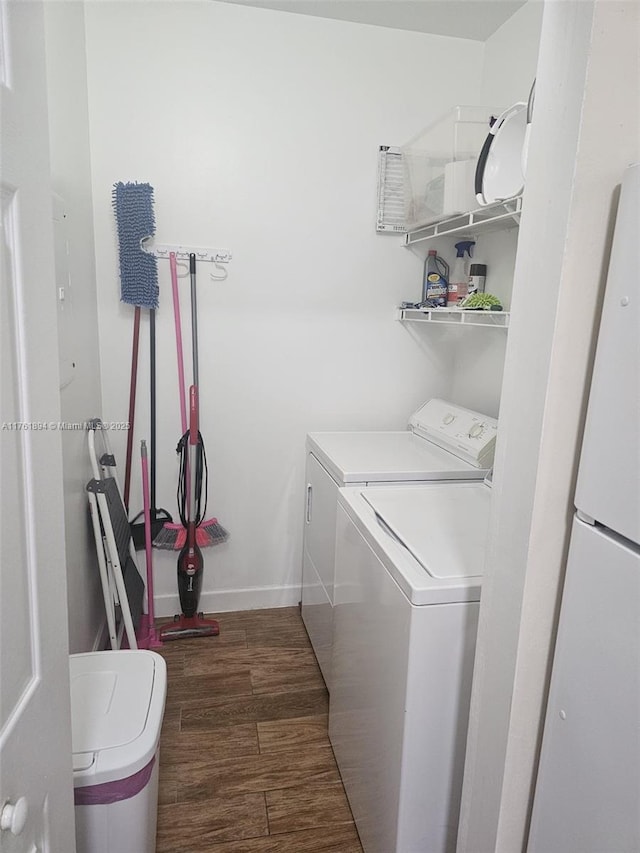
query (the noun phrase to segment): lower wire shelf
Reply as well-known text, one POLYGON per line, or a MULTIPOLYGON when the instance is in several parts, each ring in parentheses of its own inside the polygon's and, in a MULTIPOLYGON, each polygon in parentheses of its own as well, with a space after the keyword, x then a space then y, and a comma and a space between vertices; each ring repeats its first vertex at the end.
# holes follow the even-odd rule
POLYGON ((450 325, 499 328, 505 329, 509 327, 510 312, 502 311, 476 310, 468 310, 457 308, 397 308, 396 313, 396 319, 402 321, 434 323, 450 325))

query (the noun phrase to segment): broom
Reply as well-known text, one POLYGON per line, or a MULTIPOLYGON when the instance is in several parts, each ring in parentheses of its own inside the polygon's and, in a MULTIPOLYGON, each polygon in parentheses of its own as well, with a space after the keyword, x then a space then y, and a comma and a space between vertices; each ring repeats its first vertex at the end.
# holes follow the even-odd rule
MULTIPOLYGON (((179 395, 182 431, 182 436, 177 447, 177 452, 180 456, 186 447, 189 439, 186 411, 186 391, 185 384, 181 324, 176 257, 175 253, 170 252, 170 261, 178 373, 179 395)), ((165 523, 152 541, 155 548, 167 550, 182 551, 187 542, 187 525, 181 511, 182 524, 177 524, 170 521, 165 523)), ((227 541, 229 534, 215 517, 204 520, 204 511, 199 516, 195 529, 195 540, 198 548, 209 547, 227 541)), ((194 385, 198 385, 197 316, 195 285, 195 255, 191 255, 190 260, 193 355, 194 385)), ((189 493, 189 471, 183 456, 177 494, 178 506, 182 506, 185 495, 189 493)), ((205 511, 206 509, 206 456, 200 435, 201 453, 204 459, 205 483, 205 511)))

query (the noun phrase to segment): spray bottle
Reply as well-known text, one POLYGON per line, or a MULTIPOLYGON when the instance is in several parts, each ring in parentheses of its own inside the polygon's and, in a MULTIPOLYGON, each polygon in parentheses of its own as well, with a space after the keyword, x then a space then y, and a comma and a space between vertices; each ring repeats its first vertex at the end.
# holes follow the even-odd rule
POLYGON ((485 283, 487 271, 487 266, 484 264, 479 264, 470 264, 469 274, 468 293, 470 295, 474 293, 483 293, 485 290, 485 283))
POLYGON ((468 293, 468 287, 469 273, 467 261, 467 257, 471 257, 473 247, 476 241, 470 240, 465 240, 454 244, 457 252, 452 274, 448 284, 447 307, 452 308, 459 306, 461 302, 465 299, 468 293))
POLYGON ((428 303, 432 307, 446 307, 449 272, 449 266, 442 258, 438 256, 436 250, 429 250, 427 258, 425 262, 422 295, 422 303, 428 303))

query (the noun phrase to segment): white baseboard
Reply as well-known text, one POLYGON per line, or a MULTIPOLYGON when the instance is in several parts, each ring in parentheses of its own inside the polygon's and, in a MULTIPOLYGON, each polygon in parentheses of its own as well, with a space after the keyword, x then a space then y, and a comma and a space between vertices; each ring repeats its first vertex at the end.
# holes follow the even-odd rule
MULTIPOLYGON (((199 611, 206 613, 216 613, 245 610, 250 610, 293 606, 297 606, 301 599, 301 589, 299 585, 283 586, 261 587, 236 590, 204 591, 201 595, 199 605, 199 611)), ((177 595, 155 595, 155 617, 161 617, 172 616, 180 611, 179 599, 177 595)))

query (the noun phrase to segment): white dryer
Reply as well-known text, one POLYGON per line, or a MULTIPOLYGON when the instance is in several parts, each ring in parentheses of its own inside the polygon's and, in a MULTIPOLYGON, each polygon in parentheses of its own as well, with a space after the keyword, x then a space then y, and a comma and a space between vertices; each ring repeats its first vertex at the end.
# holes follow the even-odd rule
POLYGON ((337 515, 334 635, 329 720, 329 734, 365 853, 455 853, 481 585, 489 525, 490 489, 487 483, 477 482, 340 490, 337 515))
POLYGON ((411 416, 407 431, 380 432, 320 432, 308 434, 306 445, 306 504, 303 555, 302 616, 327 687, 331 690, 331 655, 333 636, 336 508, 339 488, 346 486, 470 480, 482 480, 492 466, 497 427, 495 419, 438 399, 431 399, 424 404, 411 416))

